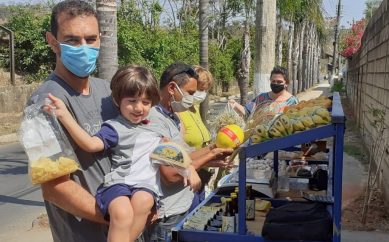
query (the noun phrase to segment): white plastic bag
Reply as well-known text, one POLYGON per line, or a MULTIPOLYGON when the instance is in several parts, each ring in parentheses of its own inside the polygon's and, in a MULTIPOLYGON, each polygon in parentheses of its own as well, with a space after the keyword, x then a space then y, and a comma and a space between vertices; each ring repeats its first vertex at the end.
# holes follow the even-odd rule
POLYGON ((245 122, 243 118, 227 103, 224 109, 217 114, 210 122, 210 129, 212 140, 215 140, 217 134, 220 129, 225 126, 233 124, 237 125, 243 129, 244 129, 245 125, 245 122))
POLYGON ((28 167, 28 173, 33 184, 40 184, 51 180, 71 173, 75 171, 79 168, 76 156, 70 144, 55 115, 46 113, 43 109, 44 103, 41 101, 25 108, 24 114, 19 133, 19 139, 24 148, 29 160, 28 167))

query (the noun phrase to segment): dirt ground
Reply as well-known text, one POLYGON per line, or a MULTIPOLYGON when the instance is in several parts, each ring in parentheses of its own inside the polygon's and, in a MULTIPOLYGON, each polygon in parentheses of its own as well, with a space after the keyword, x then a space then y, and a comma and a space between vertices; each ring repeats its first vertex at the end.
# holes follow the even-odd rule
MULTIPOLYGON (((389 215, 385 208, 380 189, 375 189, 371 200, 365 225, 361 223, 364 195, 362 195, 342 209, 342 229, 370 231, 375 230, 389 232, 389 215)), ((345 98, 342 101, 345 114, 347 118, 346 124, 345 143, 345 152, 359 160, 367 167, 368 163, 368 156, 366 150, 360 141, 362 140, 357 129, 349 103, 345 98)))

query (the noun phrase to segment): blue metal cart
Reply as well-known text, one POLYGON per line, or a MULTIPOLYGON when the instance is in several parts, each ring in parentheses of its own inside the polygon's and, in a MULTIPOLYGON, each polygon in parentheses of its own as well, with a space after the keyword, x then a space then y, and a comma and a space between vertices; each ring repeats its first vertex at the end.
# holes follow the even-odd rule
MULTIPOLYGON (((274 152, 274 168, 278 167, 278 150, 287 149, 287 148, 325 138, 333 137, 333 145, 329 160, 329 170, 327 195, 333 196, 335 202, 331 205, 328 205, 328 210, 332 216, 333 224, 333 233, 332 242, 341 242, 341 207, 342 185, 343 151, 345 124, 345 118, 340 98, 339 93, 333 93, 332 116, 332 123, 328 125, 323 126, 297 133, 284 137, 275 139, 254 145, 250 145, 246 143, 242 145, 239 155, 240 162, 239 165, 239 184, 238 207, 239 211, 245 211, 246 201, 245 202, 246 182, 246 159, 264 154, 270 152, 274 152)), ((186 216, 172 231, 172 241, 199 242, 209 241, 212 242, 235 242, 242 241, 253 242, 268 241, 262 237, 246 234, 246 226, 245 213, 239 213, 238 233, 228 233, 205 231, 195 231, 183 229, 183 225, 186 220, 194 214, 196 209, 186 216)), ((217 190, 205 200, 197 207, 199 208, 211 202, 217 202, 221 200, 216 196, 217 190)), ((288 202, 275 199, 272 202, 273 206, 279 204, 288 202)))

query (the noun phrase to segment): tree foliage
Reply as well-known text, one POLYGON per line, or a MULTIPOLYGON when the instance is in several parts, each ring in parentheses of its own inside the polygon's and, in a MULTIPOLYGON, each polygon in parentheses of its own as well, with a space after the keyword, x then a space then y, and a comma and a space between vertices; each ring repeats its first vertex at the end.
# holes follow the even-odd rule
MULTIPOLYGON (((142 64, 150 67, 158 78, 166 67, 173 62, 179 61, 191 64, 198 64, 199 43, 198 38, 199 33, 197 24, 198 18, 198 4, 196 0, 185 1, 185 5, 178 4, 179 0, 171 0, 172 6, 183 6, 174 9, 174 15, 176 19, 170 18, 162 19, 162 11, 168 11, 165 6, 161 6, 159 1, 155 1, 137 0, 122 1, 118 11, 118 45, 119 65, 121 66, 133 63, 142 64), (174 23, 179 23, 176 27, 174 23)), ((16 67, 18 74, 28 76, 30 80, 41 81, 53 69, 55 62, 55 57, 45 41, 45 32, 49 30, 50 14, 50 7, 39 6, 40 9, 17 5, 12 7, 11 12, 13 13, 6 26, 15 32, 15 41, 16 67)), ((235 80, 234 74, 236 70, 241 46, 241 33, 236 31, 240 27, 226 21, 223 44, 216 38, 210 38, 210 66, 215 75, 217 84, 227 84, 235 80)), ((229 0, 226 11, 229 19, 232 13, 238 15, 238 0, 229 0)), ((8 56, 7 46, 0 46, 1 55, 8 56)), ((8 60, 2 58, 0 65, 8 68, 8 60)), ((211 12, 211 19, 215 21, 215 12, 211 12)))
MULTIPOLYGON (((35 6, 34 8, 22 7, 18 7, 12 6, 11 9, 12 14, 8 22, 5 26, 14 32, 15 69, 18 74, 23 75, 27 75, 27 82, 29 82, 43 78, 53 67, 55 60, 54 55, 48 46, 45 39, 45 32, 49 30, 50 22, 50 17, 47 10, 42 6, 35 6)), ((0 63, 4 67, 9 67, 9 58, 3 58, 0 63)), ((1 55, 8 56, 8 46, 0 48, 1 55)))
POLYGON ((369 21, 373 15, 375 11, 380 5, 382 1, 383 0, 366 0, 365 3, 365 8, 364 12, 365 18, 368 22, 369 21))
MULTIPOLYGON (((199 0, 120 0, 117 19, 118 23, 118 44, 119 66, 135 63, 146 65, 152 68, 158 78, 166 67, 173 62, 180 61, 190 64, 198 64, 199 42, 199 31, 198 27, 199 11, 199 0)), ((254 24, 255 0, 214 0, 209 2, 209 67, 215 77, 216 83, 228 87, 229 83, 236 80, 243 40, 242 41, 244 21, 249 20, 251 35, 253 39, 255 29, 254 24)), ((40 11, 34 8, 17 5, 10 12, 14 13, 8 20, 7 26, 15 32, 15 40, 16 68, 19 74, 24 75, 28 74, 39 82, 54 67, 55 57, 46 43, 44 33, 48 30, 50 6, 42 7, 40 11)), ((304 18, 310 18, 314 21, 320 21, 318 4, 322 0, 279 0, 280 11, 286 21, 300 21, 304 18)), ((2 56, 8 56, 7 46, 2 45, 0 49, 2 56)), ((8 67, 7 60, 1 59, 0 66, 8 67)), ((253 79, 252 72, 250 72, 250 83, 253 79)), ((251 45, 251 51, 255 47, 251 45)))

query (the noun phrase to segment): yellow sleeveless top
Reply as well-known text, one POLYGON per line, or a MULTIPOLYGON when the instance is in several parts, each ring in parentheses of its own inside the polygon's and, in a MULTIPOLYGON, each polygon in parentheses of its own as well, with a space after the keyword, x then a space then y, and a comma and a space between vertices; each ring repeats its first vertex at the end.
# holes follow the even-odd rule
POLYGON ((195 105, 194 108, 196 110, 192 111, 188 110, 184 112, 179 112, 178 114, 180 118, 183 129, 184 135, 184 140, 188 145, 197 149, 203 147, 209 143, 211 139, 210 133, 204 124, 201 118, 199 110, 199 105, 195 105))

